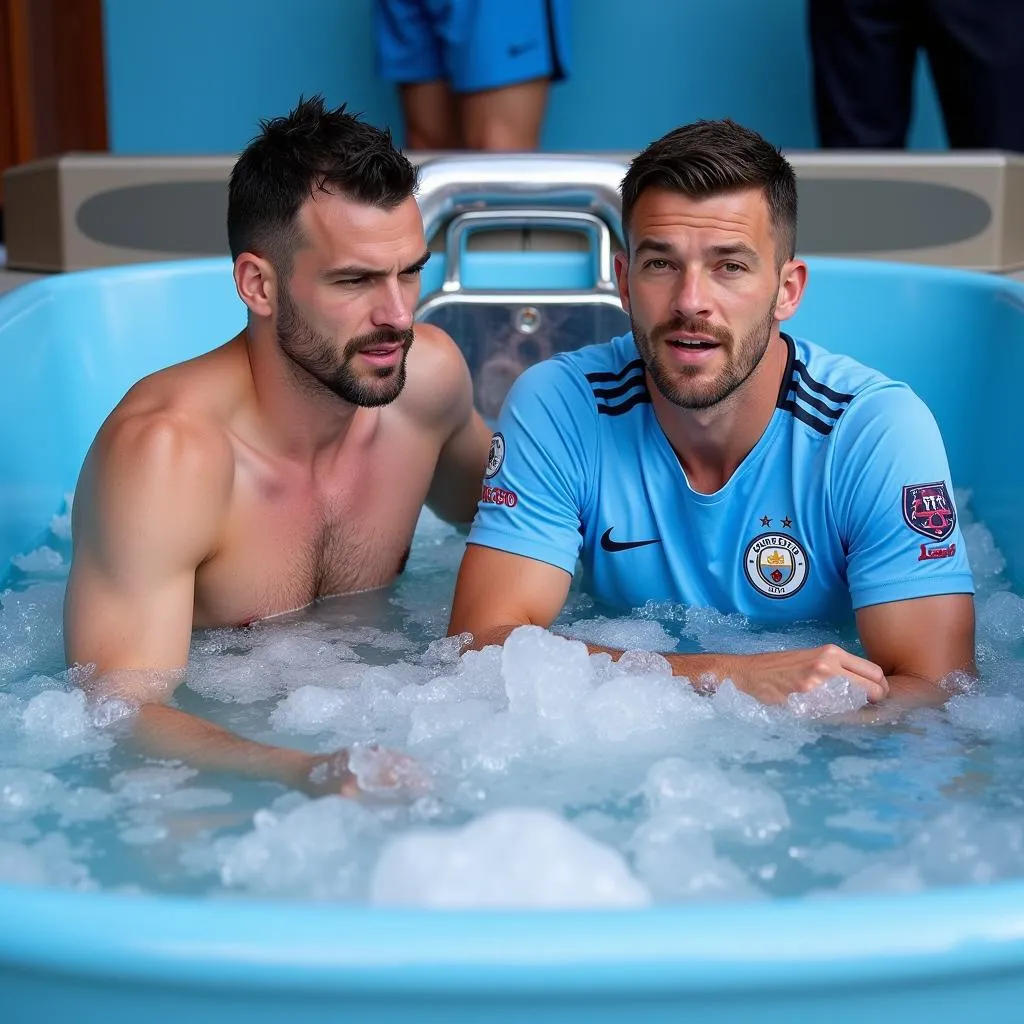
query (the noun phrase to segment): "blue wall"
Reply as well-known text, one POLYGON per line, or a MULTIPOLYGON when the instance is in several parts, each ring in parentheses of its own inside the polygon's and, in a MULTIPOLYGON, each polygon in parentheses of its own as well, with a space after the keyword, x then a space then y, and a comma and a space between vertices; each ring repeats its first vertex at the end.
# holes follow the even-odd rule
MULTIPOLYGON (((346 102, 376 123, 390 125, 401 140, 399 108, 392 86, 375 78, 370 23, 371 0, 104 0, 111 149, 118 153, 235 153, 255 134, 259 119, 288 111, 301 93, 323 92, 332 103, 346 102)), ((816 147, 803 0, 573 0, 573 76, 554 90, 541 146, 546 150, 637 149, 674 126, 699 117, 731 116, 791 150, 816 147)), ((946 148, 931 84, 922 66, 911 147, 946 148)))

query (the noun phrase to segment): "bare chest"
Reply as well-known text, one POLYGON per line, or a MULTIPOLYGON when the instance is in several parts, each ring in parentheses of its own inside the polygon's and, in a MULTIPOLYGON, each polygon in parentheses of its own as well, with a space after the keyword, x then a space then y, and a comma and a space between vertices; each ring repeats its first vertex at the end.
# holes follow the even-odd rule
POLYGON ((304 481, 260 478, 243 481, 237 489, 229 523, 218 551, 196 574, 195 626, 236 625, 303 607, 322 598, 389 585, 404 568, 419 513, 429 488, 433 461, 400 459, 386 465, 365 466, 360 473, 339 474, 337 478, 315 487, 304 481))

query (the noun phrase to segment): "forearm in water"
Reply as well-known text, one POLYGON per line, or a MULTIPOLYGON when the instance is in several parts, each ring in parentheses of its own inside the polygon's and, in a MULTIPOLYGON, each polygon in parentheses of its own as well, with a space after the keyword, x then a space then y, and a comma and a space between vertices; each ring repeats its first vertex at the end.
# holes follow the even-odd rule
POLYGON ((267 745, 240 737, 221 727, 196 716, 162 704, 146 703, 140 706, 135 720, 134 739, 142 751, 151 757, 179 759, 198 769, 229 772, 253 778, 275 780, 296 788, 307 788, 312 764, 311 755, 301 751, 267 745))

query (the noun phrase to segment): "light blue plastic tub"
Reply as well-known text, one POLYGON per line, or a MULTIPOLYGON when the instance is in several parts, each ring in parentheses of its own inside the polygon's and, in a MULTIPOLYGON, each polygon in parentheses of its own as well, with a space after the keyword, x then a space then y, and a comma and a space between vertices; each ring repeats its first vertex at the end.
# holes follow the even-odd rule
MULTIPOLYGON (((915 895, 583 913, 408 912, 245 900, 215 901, 0 887, 0 1021, 186 1021, 355 1021, 568 1020, 864 1021, 955 1021, 1018 1017, 1024 1004, 1024 882, 975 888, 935 890, 915 895)), ((228 338, 244 321, 226 260, 210 260, 80 273, 34 283, 0 299, 0 574, 12 554, 33 548, 73 482, 97 425, 132 382, 153 369, 198 353, 228 338)), ((944 433, 956 484, 971 489, 973 510, 991 529, 1017 588, 1024 582, 1024 441, 1019 394, 1024 374, 1024 285, 992 277, 877 263, 813 261, 808 297, 789 329, 910 382, 934 410, 944 433)), ((524 271, 517 258, 480 254, 482 261, 503 260, 503 282, 524 271)), ((437 286, 442 268, 432 262, 424 289, 437 286)), ((561 283, 571 285, 572 267, 560 266, 561 283)))

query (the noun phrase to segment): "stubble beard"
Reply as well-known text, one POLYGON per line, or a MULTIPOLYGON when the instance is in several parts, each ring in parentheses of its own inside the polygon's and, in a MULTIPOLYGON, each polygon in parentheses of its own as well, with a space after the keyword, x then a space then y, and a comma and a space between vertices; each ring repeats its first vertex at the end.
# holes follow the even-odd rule
POLYGON ((765 314, 745 336, 739 346, 734 346, 733 334, 727 328, 699 319, 680 317, 656 326, 649 334, 630 316, 635 343, 654 384, 667 400, 678 407, 690 410, 708 409, 722 402, 742 386, 758 366, 766 351, 772 335, 776 304, 774 300, 765 314), (659 350, 662 342, 658 340, 673 332, 686 332, 710 336, 730 353, 727 364, 715 378, 703 385, 695 383, 704 370, 698 366, 678 366, 668 369, 659 350))
POLYGON ((300 381, 308 387, 327 390, 346 402, 361 407, 370 408, 388 405, 397 398, 405 386, 407 354, 413 341, 412 328, 400 331, 383 328, 349 339, 339 357, 330 338, 317 332, 301 315, 287 292, 281 292, 277 331, 278 342, 282 351, 292 364, 300 381), (396 343, 403 345, 401 361, 397 366, 372 368, 360 376, 354 368, 354 358, 362 351, 396 343))

